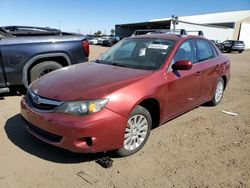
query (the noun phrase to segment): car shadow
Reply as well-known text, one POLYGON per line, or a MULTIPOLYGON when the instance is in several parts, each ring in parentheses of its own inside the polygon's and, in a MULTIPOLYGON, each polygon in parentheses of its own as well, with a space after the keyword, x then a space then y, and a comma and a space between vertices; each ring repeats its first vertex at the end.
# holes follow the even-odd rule
POLYGON ((22 115, 18 114, 8 119, 4 127, 7 136, 11 142, 21 149, 30 154, 45 160, 57 163, 78 163, 92 161, 105 157, 106 157, 111 154, 107 153, 87 154, 81 154, 75 153, 59 148, 53 146, 43 142, 37 139, 26 131, 22 124, 21 116, 22 115))
POLYGON ((10 93, 1 93, 0 96, 0 100, 5 100, 5 97, 17 96, 21 96, 21 94, 12 92, 8 92, 10 93))
MULTIPOLYGON (((223 51, 225 52, 221 52, 225 54, 229 54, 236 55, 234 54, 238 55, 236 54, 242 54, 237 51, 233 51, 229 52, 223 51)), ((244 53, 243 51, 242 53, 244 53)))

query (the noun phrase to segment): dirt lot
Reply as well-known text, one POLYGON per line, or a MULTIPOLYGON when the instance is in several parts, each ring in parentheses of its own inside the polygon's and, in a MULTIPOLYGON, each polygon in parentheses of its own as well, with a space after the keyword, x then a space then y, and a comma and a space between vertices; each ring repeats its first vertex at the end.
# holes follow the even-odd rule
MULTIPOLYGON (((104 169, 94 161, 103 155, 97 154, 74 154, 48 145, 30 136, 21 125, 19 110, 20 96, 14 96, 0 95, 0 102, 0 187, 250 187, 250 50, 241 54, 235 53, 227 54, 231 59, 231 68, 232 76, 221 104, 214 108, 203 106, 195 109, 179 117, 152 131, 149 139, 143 150, 132 156, 125 158, 111 158, 115 161, 110 169, 104 169), (222 113, 221 110, 235 112, 239 116, 232 116, 222 113)), ((97 57, 105 48, 91 46, 91 59, 97 57)))

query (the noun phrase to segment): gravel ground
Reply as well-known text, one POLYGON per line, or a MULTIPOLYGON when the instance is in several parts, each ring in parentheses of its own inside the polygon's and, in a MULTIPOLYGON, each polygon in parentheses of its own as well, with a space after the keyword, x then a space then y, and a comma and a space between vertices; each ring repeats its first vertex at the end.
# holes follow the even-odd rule
MULTIPOLYGON (((231 79, 221 103, 215 107, 201 106, 179 117, 152 131, 147 143, 141 151, 134 155, 126 158, 120 158, 110 157, 114 160, 112 168, 106 169, 94 161, 104 154, 74 154, 46 144, 30 136, 24 129, 21 124, 19 112, 19 104, 22 96, 0 95, 0 164, 0 187, 243 187, 250 187, 250 83, 250 51, 246 51, 241 54, 236 53, 226 54, 231 60, 231 79), (221 110, 235 112, 239 116, 232 116, 222 113, 221 110)), ((106 48, 91 46, 91 59, 97 58, 106 48)))

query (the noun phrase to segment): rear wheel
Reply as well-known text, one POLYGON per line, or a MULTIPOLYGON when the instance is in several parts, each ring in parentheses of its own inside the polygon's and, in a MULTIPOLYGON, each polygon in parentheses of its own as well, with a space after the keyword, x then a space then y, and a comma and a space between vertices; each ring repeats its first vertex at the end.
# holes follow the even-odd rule
POLYGON ((213 98, 209 103, 210 105, 215 106, 219 104, 222 99, 224 91, 224 83, 225 85, 223 78, 220 78, 217 83, 214 94, 213 98))
POLYGON ((127 125, 125 130, 124 139, 124 146, 116 152, 119 156, 128 156, 133 154, 140 150, 143 147, 147 140, 149 136, 152 125, 152 120, 150 114, 147 109, 141 106, 137 106, 132 112, 127 122, 127 125))
POLYGON ((38 64, 33 67, 32 68, 30 72, 30 83, 39 78, 50 72, 54 71, 55 70, 63 67, 62 65, 54 61, 46 61, 42 62, 38 64))

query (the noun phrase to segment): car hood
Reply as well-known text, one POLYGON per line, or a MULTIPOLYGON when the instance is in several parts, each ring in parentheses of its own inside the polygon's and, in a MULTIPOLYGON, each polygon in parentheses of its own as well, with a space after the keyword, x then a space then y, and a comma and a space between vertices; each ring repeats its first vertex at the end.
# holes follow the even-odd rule
POLYGON ((91 62, 93 63, 84 63, 70 66, 57 70, 46 75, 33 82, 30 87, 30 90, 36 90, 37 94, 46 98, 64 101, 74 101, 88 99, 96 99, 104 97, 109 94, 116 90, 126 86, 152 74, 153 71, 149 70, 141 70, 121 67, 109 65, 102 64, 91 62))

